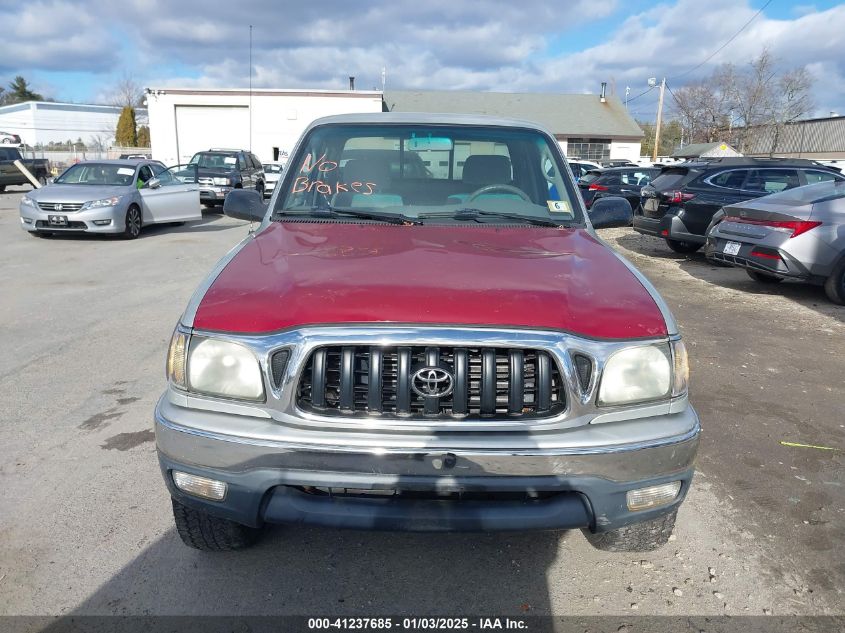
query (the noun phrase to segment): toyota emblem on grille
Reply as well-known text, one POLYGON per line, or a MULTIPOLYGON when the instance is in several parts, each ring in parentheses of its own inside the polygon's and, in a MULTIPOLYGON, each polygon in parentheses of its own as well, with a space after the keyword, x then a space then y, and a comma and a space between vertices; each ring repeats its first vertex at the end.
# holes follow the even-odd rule
POLYGON ((454 385, 453 375, 448 371, 438 367, 423 367, 412 374, 411 384, 413 391, 424 398, 439 398, 447 396, 452 392, 454 385))

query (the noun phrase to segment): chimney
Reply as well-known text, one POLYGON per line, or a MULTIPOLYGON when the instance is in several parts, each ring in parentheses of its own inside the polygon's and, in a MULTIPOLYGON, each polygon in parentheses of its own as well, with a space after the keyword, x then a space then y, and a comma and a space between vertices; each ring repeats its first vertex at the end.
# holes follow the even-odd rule
POLYGON ((606 100, 606 92, 607 82, 602 82, 601 85, 600 102, 605 104, 606 100))
POLYGON ((355 83, 355 77, 353 76, 349 76, 349 90, 354 92, 355 88, 354 81, 355 83))

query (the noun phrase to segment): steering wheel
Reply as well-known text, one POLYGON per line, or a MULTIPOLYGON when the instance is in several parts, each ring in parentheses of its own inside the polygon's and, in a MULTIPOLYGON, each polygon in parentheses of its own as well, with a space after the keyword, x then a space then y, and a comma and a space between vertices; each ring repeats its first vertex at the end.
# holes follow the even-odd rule
POLYGON ((476 190, 469 195, 467 202, 471 202, 477 198, 487 193, 494 191, 501 191, 515 194, 525 201, 530 203, 532 202, 529 196, 522 190, 514 186, 503 184, 493 184, 484 186, 476 190))

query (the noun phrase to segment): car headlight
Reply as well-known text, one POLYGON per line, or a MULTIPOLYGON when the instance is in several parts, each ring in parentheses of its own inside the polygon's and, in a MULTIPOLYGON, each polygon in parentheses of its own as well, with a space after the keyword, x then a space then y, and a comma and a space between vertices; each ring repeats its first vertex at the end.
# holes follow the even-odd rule
POLYGON ((257 358, 248 348, 240 344, 211 338, 191 337, 178 331, 173 336, 168 354, 167 371, 168 378, 174 386, 187 391, 209 395, 257 401, 264 400, 264 387, 261 370, 257 358))
POLYGON ((231 181, 229 178, 223 177, 214 177, 212 180, 214 185, 222 186, 226 186, 231 185, 231 181))
POLYGON ((27 206, 35 208, 37 205, 35 201, 33 199, 26 195, 24 195, 21 199, 20 203, 24 206, 27 206))
MULTIPOLYGON (((648 401, 667 397, 673 392, 673 359, 669 344, 626 348, 616 352, 606 362, 602 375, 598 398, 599 405, 612 405, 648 401)), ((687 358, 683 352, 683 359, 687 358)))
POLYGON ((81 210, 110 207, 117 205, 120 201, 122 197, 117 196, 113 197, 86 202, 82 205, 81 210))

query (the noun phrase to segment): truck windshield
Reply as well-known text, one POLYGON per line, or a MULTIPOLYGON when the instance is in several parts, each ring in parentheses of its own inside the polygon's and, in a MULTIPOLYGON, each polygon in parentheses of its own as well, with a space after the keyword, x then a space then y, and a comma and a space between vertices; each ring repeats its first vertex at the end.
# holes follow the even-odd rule
POLYGON ((122 186, 131 185, 134 179, 135 167, 131 165, 127 165, 103 163, 80 163, 70 167, 53 182, 63 184, 122 186))
POLYGON ((196 165, 200 168, 223 169, 231 170, 236 168, 237 164, 237 156, 233 154, 203 152, 195 154, 190 161, 190 165, 196 165))
POLYGON ((275 214, 305 213, 327 209, 351 209, 410 217, 447 217, 453 212, 457 214, 469 208, 486 213, 476 214, 480 221, 504 221, 500 214, 526 216, 569 224, 583 221, 561 153, 555 141, 539 131, 523 128, 444 125, 327 124, 313 129, 289 162, 282 193, 276 200, 275 214))

